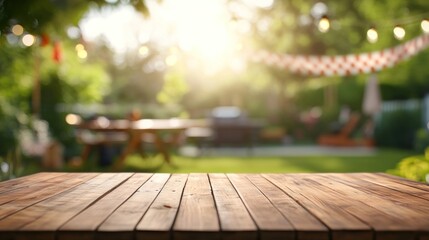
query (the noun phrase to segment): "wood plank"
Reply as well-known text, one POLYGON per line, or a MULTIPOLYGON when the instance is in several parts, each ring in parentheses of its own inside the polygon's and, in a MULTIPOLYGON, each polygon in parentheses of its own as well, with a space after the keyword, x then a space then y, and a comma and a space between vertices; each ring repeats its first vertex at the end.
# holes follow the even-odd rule
POLYGON ((45 172, 39 172, 41 173, 37 173, 30 175, 25 176, 1 182, 0 183, 0 194, 3 194, 23 187, 27 187, 32 184, 35 183, 46 181, 52 178, 58 177, 59 176, 67 174, 65 173, 55 172, 51 173, 45 172))
POLYGON ((95 235, 94 233, 98 226, 114 211, 122 204, 153 175, 151 174, 138 173, 135 174, 122 184, 89 207, 64 224, 57 233, 57 239, 61 240, 76 239, 84 240, 85 239, 94 239, 95 235))
POLYGON ((413 222, 403 221, 403 216, 407 214, 390 203, 379 197, 367 194, 356 189, 338 182, 341 177, 339 174, 322 175, 322 174, 303 174, 296 178, 301 182, 307 182, 314 185, 314 187, 328 195, 326 199, 332 202, 333 205, 338 208, 346 211, 355 216, 372 227, 374 231, 376 239, 399 239, 397 240, 415 239, 415 231, 419 229, 413 222))
POLYGON ((351 174, 351 176, 355 176, 360 179, 370 182, 373 184, 377 184, 395 191, 398 191, 418 197, 426 200, 429 201, 429 185, 427 190, 424 190, 419 188, 411 187, 411 186, 399 183, 393 180, 379 175, 367 173, 360 173, 358 174, 351 174))
MULTIPOLYGON (((0 206, 0 220, 8 216, 32 205, 68 190, 79 185, 88 180, 98 175, 99 174, 93 173, 89 174, 71 173, 73 174, 62 175, 55 178, 59 178, 57 183, 42 189, 37 189, 37 192, 33 187, 26 188, 22 188, 23 191, 21 191, 22 195, 14 200, 1 205, 0 206)), ((6 194, 3 196, 7 196, 10 194, 6 194)))
MULTIPOLYGON (((0 197, 0 205, 16 200, 18 198, 20 198, 29 194, 51 186, 70 178, 70 176, 66 175, 61 175, 48 179, 52 181, 47 181, 47 179, 37 178, 30 182, 27 182, 27 184, 20 187, 15 188, 1 194, 0 197)), ((49 175, 40 175, 40 177, 49 177, 49 175)))
POLYGON ((66 182, 74 177, 78 176, 77 175, 69 174, 65 175, 64 173, 63 175, 59 175, 52 178, 42 180, 38 179, 36 182, 30 181, 32 182, 27 182, 27 186, 14 189, 5 193, 0 194, 0 208, 2 204, 3 204, 14 201, 19 198, 25 197, 32 193, 57 185, 57 184, 62 182, 66 182))
POLYGON ((220 239, 219 231, 220 231, 219 221, 207 174, 194 174, 189 175, 183 194, 177 217, 173 229, 174 239, 178 240, 185 239, 220 239))
POLYGON ((251 174, 247 176, 252 183, 257 187, 286 218, 291 223, 295 230, 297 234, 297 240, 304 240, 319 239, 317 240, 329 239, 329 232, 328 228, 315 217, 292 198, 270 182, 264 178, 260 175, 251 174))
POLYGON ((341 182, 369 195, 383 200, 385 204, 380 204, 379 209, 385 207, 387 212, 388 210, 391 215, 395 214, 399 218, 403 219, 404 222, 411 222, 417 227, 423 229, 429 229, 429 219, 427 216, 429 212, 429 205, 426 200, 407 194, 397 191, 393 191, 385 187, 365 181, 360 179, 358 175, 346 174, 336 174, 336 181, 341 182), (389 203, 390 208, 386 207, 389 203))
POLYGON ((429 205, 427 200, 418 197, 399 191, 394 191, 378 184, 374 184, 370 182, 363 180, 360 175, 352 174, 341 174, 341 178, 337 180, 355 188, 372 195, 377 196, 385 200, 394 203, 397 207, 394 209, 401 208, 408 209, 410 216, 416 217, 424 213, 429 213, 429 205))
POLYGON ((401 184, 416 188, 426 191, 429 191, 429 185, 426 183, 418 182, 400 177, 384 173, 376 173, 376 175, 386 178, 395 182, 401 184))
POLYGON ((117 240, 124 239, 133 239, 134 235, 134 230, 138 223, 154 200, 161 191, 171 174, 155 174, 146 182, 124 203, 118 208, 100 225, 96 234, 96 239, 113 239, 117 240))
POLYGON ((257 225, 259 229, 259 233, 260 239, 295 239, 295 232, 293 226, 259 190, 259 189, 250 182, 244 175, 236 174, 227 174, 228 177, 240 196, 257 225))
POLYGON ((187 174, 173 174, 168 181, 158 196, 152 204, 142 219, 138 224, 136 228, 137 231, 136 236, 137 239, 152 240, 167 240, 171 239, 171 229, 177 214, 185 184, 187 180, 187 174))
POLYGON ((258 229, 251 217, 240 197, 225 174, 209 174, 209 178, 213 192, 214 197, 220 222, 220 226, 222 231, 222 239, 232 239, 237 240, 241 239, 245 240, 258 239, 258 229))
POLYGON ((17 239, 55 239, 55 232, 61 225, 87 207, 92 203, 96 201, 106 193, 120 184, 133 174, 128 173, 105 173, 97 176, 82 184, 77 187, 31 206, 0 221, 0 231, 11 231, 15 235, 17 239))
POLYGON ((347 240, 357 239, 361 240, 366 239, 372 239, 373 235, 371 227, 361 221, 346 211, 335 206, 331 200, 326 200, 326 195, 315 186, 311 184, 297 180, 299 174, 263 174, 261 175, 274 184, 282 190, 314 215, 326 225, 330 229, 331 239, 335 240, 340 239, 349 239, 347 240))

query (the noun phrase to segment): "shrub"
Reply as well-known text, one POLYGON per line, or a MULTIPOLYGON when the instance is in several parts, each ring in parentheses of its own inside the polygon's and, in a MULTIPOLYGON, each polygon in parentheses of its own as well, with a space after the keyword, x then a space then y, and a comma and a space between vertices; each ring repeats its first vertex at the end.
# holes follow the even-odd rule
POLYGON ((429 148, 426 148, 425 155, 412 156, 405 158, 398 163, 397 168, 388 172, 406 178, 417 181, 428 182, 429 166, 429 148))
POLYGON ((419 152, 423 152, 428 146, 429 148, 429 133, 427 129, 423 128, 422 128, 418 130, 415 135, 415 150, 419 152))

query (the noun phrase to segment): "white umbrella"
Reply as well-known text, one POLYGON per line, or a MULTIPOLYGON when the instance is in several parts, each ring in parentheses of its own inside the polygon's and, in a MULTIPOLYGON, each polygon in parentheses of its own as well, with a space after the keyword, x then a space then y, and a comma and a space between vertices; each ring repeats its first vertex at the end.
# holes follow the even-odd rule
POLYGON ((380 111, 382 103, 381 98, 379 87, 377 80, 377 78, 375 74, 371 74, 367 82, 364 94, 363 102, 362 109, 363 107, 363 112, 368 115, 373 116, 380 111))

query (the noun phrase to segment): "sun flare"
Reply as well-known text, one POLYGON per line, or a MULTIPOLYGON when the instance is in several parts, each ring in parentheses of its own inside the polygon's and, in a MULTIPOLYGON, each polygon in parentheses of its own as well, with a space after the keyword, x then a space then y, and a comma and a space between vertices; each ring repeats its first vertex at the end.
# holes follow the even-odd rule
MULTIPOLYGON (((243 69, 244 64, 240 59, 240 53, 243 49, 243 38, 250 30, 250 18, 254 18, 253 11, 255 7, 260 7, 252 0, 245 0, 234 2, 223 0, 166 0, 162 1, 154 0, 146 0, 146 4, 150 13, 148 17, 144 17, 129 6, 125 5, 103 9, 92 9, 81 22, 80 27, 85 40, 96 41, 100 38, 104 39, 117 54, 123 55, 129 52, 136 52, 140 57, 145 58, 151 53, 161 54, 154 62, 149 64, 145 69, 158 69, 154 66, 166 65, 172 66, 183 60, 189 60, 188 63, 198 70, 202 67, 209 72, 214 72, 226 67, 239 71, 243 69), (232 12, 241 18, 240 20, 234 19, 232 12), (176 49, 175 54, 171 54, 171 49, 176 49), (158 59, 164 59, 163 63, 158 59), (249 18, 247 22, 244 18, 249 18)), ((264 7, 272 5, 272 0, 264 0, 264 7)))

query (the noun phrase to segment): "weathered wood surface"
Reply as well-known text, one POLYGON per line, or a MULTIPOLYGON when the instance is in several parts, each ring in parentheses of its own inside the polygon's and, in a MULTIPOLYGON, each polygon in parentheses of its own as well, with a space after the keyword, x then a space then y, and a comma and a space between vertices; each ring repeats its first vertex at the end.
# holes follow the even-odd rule
POLYGON ((429 239, 429 186, 389 175, 376 173, 325 174, 161 174, 137 173, 41 173, 0 183, 0 240, 29 239, 59 240, 80 239, 180 239, 250 239, 289 239, 304 240, 319 239, 326 240, 331 239, 420 240, 429 239))

